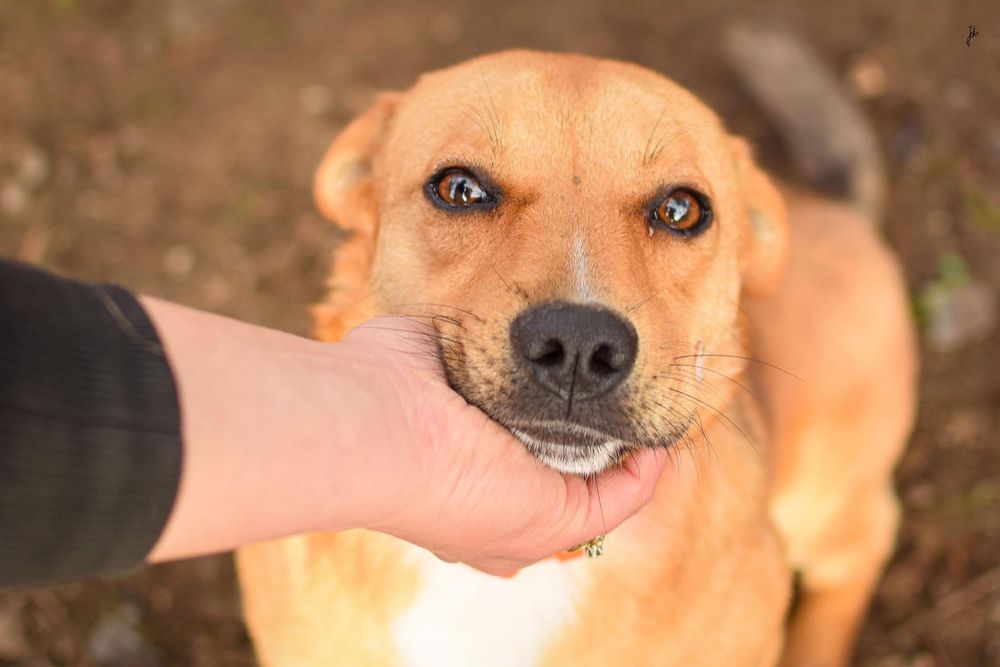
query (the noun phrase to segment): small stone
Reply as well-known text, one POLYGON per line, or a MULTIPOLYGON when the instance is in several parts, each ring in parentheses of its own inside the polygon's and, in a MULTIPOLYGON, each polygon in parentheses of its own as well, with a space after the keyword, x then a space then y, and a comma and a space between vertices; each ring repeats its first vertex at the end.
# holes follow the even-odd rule
POLYGON ((924 292, 922 302, 928 317, 926 330, 927 340, 931 348, 938 352, 952 352, 975 342, 985 339, 996 329, 998 314, 996 294, 985 284, 978 282, 969 283, 955 286, 930 285, 924 292))
POLYGON ((331 91, 327 86, 320 84, 313 84, 306 87, 300 92, 299 99, 300 106, 303 112, 309 117, 318 118, 328 115, 333 107, 333 95, 331 91))
POLYGON ((909 508, 920 510, 928 510, 935 506, 937 498, 936 487, 932 484, 919 484, 908 489, 905 496, 906 503, 909 508))
POLYGON ((991 418, 989 414, 985 414, 971 407, 960 407, 949 414, 941 431, 940 438, 941 445, 949 448, 976 447, 978 435, 988 432, 991 418))
POLYGON ((966 80, 957 79, 949 82, 944 89, 944 99, 947 105, 952 109, 956 111, 961 111, 966 110, 973 106, 974 100, 974 90, 972 85, 966 80))
POLYGON ((48 178, 50 171, 50 161, 46 154, 39 148, 32 146, 26 149, 21 156, 18 167, 18 179, 21 185, 30 190, 34 190, 40 187, 48 178))
POLYGON ((861 98, 874 98, 883 95, 886 89, 887 78, 884 67, 875 57, 869 54, 865 54, 856 59, 851 65, 848 72, 848 78, 853 89, 861 98))
POLYGON ((187 277, 193 270, 195 263, 195 256, 194 252, 190 247, 183 245, 177 245, 168 249, 165 254, 163 260, 163 268, 170 276, 176 279, 181 279, 187 277))
POLYGON ((18 183, 9 183, 0 188, 0 212, 12 217, 17 217, 24 213, 28 206, 29 202, 29 196, 25 187, 18 183))
POLYGON ((90 658, 101 667, 156 667, 160 663, 157 653, 142 637, 138 628, 141 618, 139 610, 134 604, 123 604, 99 621, 88 639, 87 650, 90 658))

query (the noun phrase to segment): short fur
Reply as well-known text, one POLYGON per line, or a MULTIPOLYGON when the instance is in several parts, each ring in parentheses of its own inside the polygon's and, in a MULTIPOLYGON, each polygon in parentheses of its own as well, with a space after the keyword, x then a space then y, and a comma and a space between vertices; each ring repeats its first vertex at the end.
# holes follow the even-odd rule
MULTIPOLYGON (((507 327, 522 309, 545 301, 580 299, 581 255, 587 276, 586 299, 627 317, 641 341, 636 366, 601 423, 635 446, 670 446, 671 464, 652 503, 610 535, 606 555, 595 561, 546 561, 545 567, 564 568, 572 608, 553 607, 547 621, 557 628, 528 647, 537 665, 844 666, 873 588, 893 544, 898 512, 890 477, 914 418, 915 344, 898 267, 866 218, 849 205, 771 182, 742 140, 730 136, 713 113, 678 85, 638 66, 565 54, 506 51, 424 76, 409 92, 384 95, 337 138, 317 172, 316 193, 321 211, 353 233, 339 254, 328 300, 315 311, 319 338, 332 341, 379 312, 435 316, 449 381, 466 399, 512 429, 533 409, 531 388, 512 365, 507 327), (500 183, 505 197, 496 211, 454 216, 429 204, 422 187, 439 166, 475 165, 500 183), (676 183, 695 187, 710 196, 717 219, 704 235, 688 240, 649 230, 643 207, 650 192, 676 183), (793 572, 801 572, 802 597, 788 620, 793 572), (704 371, 696 373, 696 352, 704 349, 704 371)), ((357 531, 301 537, 244 549, 238 555, 247 619, 263 665, 274 667, 333 665, 463 664, 450 652, 402 641, 401 620, 419 599, 430 610, 434 586, 466 566, 425 563, 415 548, 383 535, 357 531)), ((508 630, 516 643, 518 609, 505 603, 490 619, 489 633, 508 630)), ((436 628, 441 642, 475 646, 480 626, 436 628)), ((503 656, 475 656, 469 648, 464 664, 506 664, 503 656)), ((534 586, 521 591, 529 614, 546 588, 534 586)))

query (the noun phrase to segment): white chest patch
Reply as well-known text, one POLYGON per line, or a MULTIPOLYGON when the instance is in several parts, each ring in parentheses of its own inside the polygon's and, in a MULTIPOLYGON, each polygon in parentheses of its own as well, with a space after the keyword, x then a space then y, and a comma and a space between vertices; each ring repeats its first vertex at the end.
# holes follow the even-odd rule
POLYGON ((553 641, 564 626, 575 617, 576 579, 576 563, 542 562, 524 570, 511 579, 493 577, 479 572, 467 566, 444 563, 425 551, 413 548, 413 557, 425 574, 423 584, 413 605, 393 623, 393 633, 399 654, 407 667, 529 667, 536 664, 546 646, 553 641))

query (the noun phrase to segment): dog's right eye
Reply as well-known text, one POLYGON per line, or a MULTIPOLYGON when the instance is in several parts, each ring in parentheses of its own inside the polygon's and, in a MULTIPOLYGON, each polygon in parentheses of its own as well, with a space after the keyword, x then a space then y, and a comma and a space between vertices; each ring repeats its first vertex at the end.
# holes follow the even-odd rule
POLYGON ((449 208, 465 208, 492 204, 494 200, 492 196, 474 175, 465 169, 451 168, 433 176, 428 185, 428 190, 433 200, 449 208))

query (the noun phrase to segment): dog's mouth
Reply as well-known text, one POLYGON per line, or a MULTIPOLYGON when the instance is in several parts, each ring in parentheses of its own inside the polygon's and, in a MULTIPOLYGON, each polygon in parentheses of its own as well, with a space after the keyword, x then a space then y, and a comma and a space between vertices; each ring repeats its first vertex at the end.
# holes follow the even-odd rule
POLYGON ((546 421, 520 423, 510 427, 511 432, 544 464, 558 471, 578 475, 590 475, 599 473, 620 462, 633 446, 612 436, 592 428, 564 421, 546 421))

